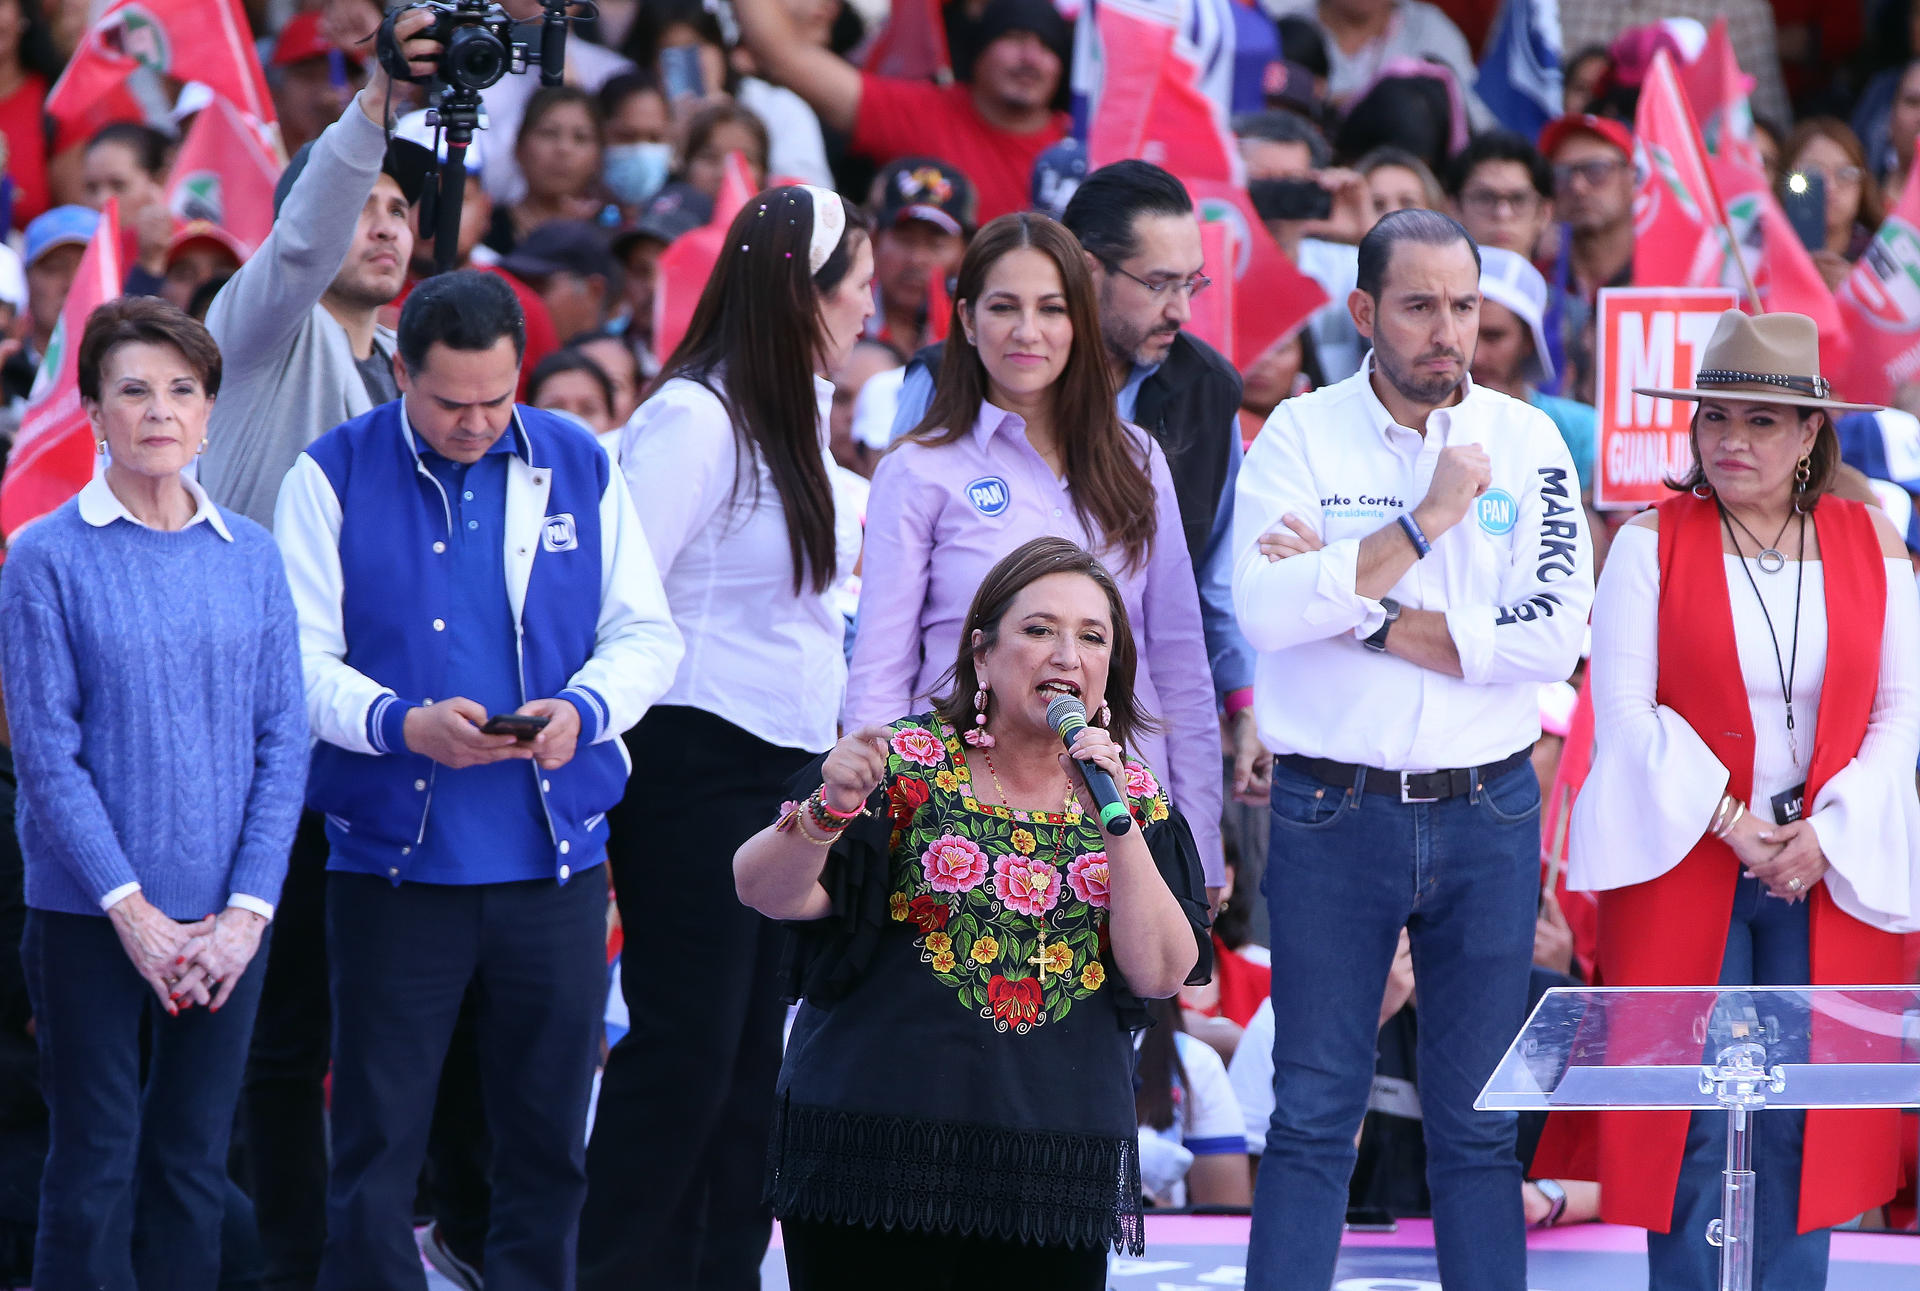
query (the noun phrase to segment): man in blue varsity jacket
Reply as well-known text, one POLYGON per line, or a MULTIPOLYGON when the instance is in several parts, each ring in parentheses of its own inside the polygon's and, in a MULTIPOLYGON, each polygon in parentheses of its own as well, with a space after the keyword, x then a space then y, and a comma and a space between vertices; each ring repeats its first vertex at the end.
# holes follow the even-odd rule
POLYGON ((286 477, 275 521, 298 608, 308 710, 316 737, 307 804, 326 816, 330 849, 327 933, 335 1024, 328 1234, 318 1286, 328 1291, 416 1291, 424 1285, 410 1220, 439 1074, 461 1000, 473 987, 488 1127, 494 1144, 492 1209, 483 1267, 489 1291, 566 1291, 573 1286, 577 1223, 585 1192, 584 1127, 606 984, 605 814, 622 796, 629 768, 620 736, 672 682, 683 648, 622 478, 589 434, 559 417, 513 403, 526 334, 520 306, 499 277, 466 271, 429 279, 410 295, 400 319, 395 370, 402 397, 337 427, 310 445, 286 477), (499 715, 545 719, 531 738, 484 730, 499 715))

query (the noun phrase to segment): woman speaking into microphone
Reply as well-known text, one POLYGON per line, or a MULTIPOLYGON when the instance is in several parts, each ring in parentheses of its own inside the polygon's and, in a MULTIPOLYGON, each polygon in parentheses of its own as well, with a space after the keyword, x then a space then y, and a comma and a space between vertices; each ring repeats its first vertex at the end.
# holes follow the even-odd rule
POLYGON ((1205 891, 1190 832, 1129 746, 1151 720, 1136 699, 1136 644, 1120 587, 1093 556, 1060 537, 1024 543, 990 569, 971 601, 944 697, 916 716, 855 731, 791 781, 789 806, 734 857, 739 897, 769 916, 798 922, 789 991, 803 997, 781 1075, 767 1179, 795 1291, 893 1284, 905 1270, 939 1268, 947 1285, 1044 1285, 1052 1291, 1100 1291, 1109 1248, 1143 1249, 1131 1031, 1147 1024, 1141 997, 1166 997, 1211 971, 1205 891), (1080 764, 1091 763, 1122 787, 1136 828, 1102 829, 1080 764), (1064 696, 1110 715, 1106 725, 1081 729, 1065 750, 1046 711, 1064 696), (991 687, 997 701, 982 715, 976 694, 991 687))
MULTIPOLYGON (((1691 426, 1693 466, 1674 497, 1628 524, 1614 542, 1592 611, 1597 757, 1576 805, 1571 841, 1570 885, 1600 891, 1600 971, 1608 986, 1788 986, 1900 982, 1901 932, 1920 927, 1920 809, 1913 772, 1920 747, 1920 603, 1902 539, 1879 511, 1827 493, 1841 456, 1831 418, 1840 404, 1819 375, 1815 322, 1794 313, 1752 318, 1731 310, 1720 318, 1692 389, 1638 392, 1697 403, 1691 426)), ((1755 1120, 1757 1279, 1759 1291, 1801 1291, 1826 1285, 1829 1227, 1888 1201, 1899 1182, 1898 1112, 1774 1111, 1755 1120)), ((1720 1208, 1726 1118, 1712 1112, 1609 1113, 1599 1119, 1603 1219, 1647 1228, 1651 1291, 1711 1291, 1719 1256, 1703 1235, 1720 1208)))

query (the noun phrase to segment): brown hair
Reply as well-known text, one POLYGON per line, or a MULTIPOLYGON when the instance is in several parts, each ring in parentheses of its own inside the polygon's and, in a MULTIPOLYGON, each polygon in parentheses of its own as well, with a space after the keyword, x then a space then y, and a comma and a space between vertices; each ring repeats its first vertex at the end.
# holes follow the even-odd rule
POLYGON ((1838 145, 1847 155, 1850 163, 1861 172, 1860 199, 1853 220, 1870 230, 1878 228, 1883 218, 1880 192, 1861 141, 1847 123, 1833 116, 1816 116, 1803 119, 1791 132, 1781 149, 1781 169, 1790 171, 1799 153, 1814 138, 1824 138, 1838 145))
POLYGON ((79 392, 83 401, 99 401, 102 371, 112 352, 123 345, 140 343, 168 346, 177 351, 193 370, 209 398, 217 396, 222 378, 222 353, 204 325, 161 298, 144 296, 124 296, 99 305, 88 317, 76 356, 79 392))
POLYGON ((1001 623, 1020 592, 1039 579, 1058 573, 1078 573, 1094 581, 1105 594, 1112 619, 1112 640, 1104 702, 1110 710, 1109 733, 1117 745, 1130 750, 1134 734, 1159 730, 1158 721, 1139 707, 1135 695, 1138 655, 1122 595, 1111 573, 1091 553, 1065 538, 1050 536, 1030 540, 994 564, 978 588, 962 626, 956 663, 943 680, 950 681, 953 689, 933 703, 936 713, 958 731, 973 726, 972 697, 979 685, 972 636, 977 629, 982 635, 981 652, 992 649, 998 642, 1001 623))
POLYGON ((684 336, 647 392, 649 396, 672 378, 686 378, 713 390, 727 409, 739 446, 733 490, 759 489, 755 458, 766 460, 787 524, 796 596, 809 586, 823 593, 836 577, 835 502, 819 442, 814 370, 826 342, 820 304, 850 273, 860 242, 869 235, 859 210, 842 200, 847 224, 833 252, 814 275, 807 270, 814 219, 814 199, 799 186, 769 188, 748 201, 735 216, 684 336))
POLYGON ((1064 369, 1052 388, 1055 429, 1064 458, 1065 476, 1079 519, 1107 543, 1123 551, 1128 568, 1142 567, 1155 534, 1155 497, 1146 462, 1114 408, 1116 395, 1101 332, 1094 290, 1081 245, 1063 225, 1043 215, 1025 212, 1002 216, 988 223, 971 242, 959 270, 948 336, 932 402, 910 438, 932 447, 952 443, 971 433, 988 392, 988 377, 976 348, 969 342, 961 318, 977 304, 992 266, 1012 251, 1030 247, 1051 258, 1058 270, 1073 331, 1072 344, 1064 369))
POLYGON ((596 97, 579 88, 569 85, 541 86, 528 98, 514 144, 516 154, 524 136, 540 126, 546 116, 563 107, 571 105, 581 107, 591 122, 597 145, 605 148, 604 122, 596 97))
MULTIPOLYGON (((1796 480, 1795 502, 1810 510, 1821 497, 1832 490, 1841 461, 1841 450, 1832 414, 1829 410, 1791 405, 1773 405, 1793 408, 1803 423, 1810 416, 1821 415, 1823 422, 1807 455, 1809 476, 1803 487, 1796 480)), ((1665 480, 1666 487, 1678 491, 1686 491, 1709 486, 1707 482, 1697 443, 1697 426, 1702 409, 1697 405, 1689 426, 1688 439, 1692 464, 1684 478, 1665 480)), ((1764 398, 1733 400, 1728 402, 1765 403, 1764 398)))
POLYGON ((730 100, 713 103, 698 110, 688 119, 678 172, 683 177, 693 157, 708 146, 712 136, 722 125, 738 124, 752 136, 758 151, 758 156, 748 156, 747 160, 754 169, 756 178, 763 181, 770 161, 770 136, 766 125, 756 113, 730 100))

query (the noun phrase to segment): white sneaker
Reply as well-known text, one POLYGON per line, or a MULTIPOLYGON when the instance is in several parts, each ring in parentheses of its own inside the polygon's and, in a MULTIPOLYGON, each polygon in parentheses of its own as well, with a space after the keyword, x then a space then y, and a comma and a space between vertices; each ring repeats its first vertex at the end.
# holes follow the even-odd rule
POLYGON ((419 1239, 421 1254, 429 1266, 462 1291, 483 1291, 483 1280, 480 1271, 455 1255, 447 1245, 436 1222, 421 1231, 419 1239))

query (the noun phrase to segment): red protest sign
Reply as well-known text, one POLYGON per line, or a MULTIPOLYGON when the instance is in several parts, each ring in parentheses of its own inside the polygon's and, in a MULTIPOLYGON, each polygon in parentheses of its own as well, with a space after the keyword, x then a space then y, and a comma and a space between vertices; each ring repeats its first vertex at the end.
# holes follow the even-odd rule
POLYGON ((1596 404, 1598 423, 1594 502, 1601 508, 1633 508, 1657 502, 1667 495, 1665 479, 1684 477, 1692 462, 1687 432, 1692 412, 1690 404, 1633 394, 1634 387, 1683 388, 1691 385, 1701 357, 1722 313, 1737 306, 1737 294, 1726 288, 1606 288, 1599 293, 1596 315, 1596 404))

